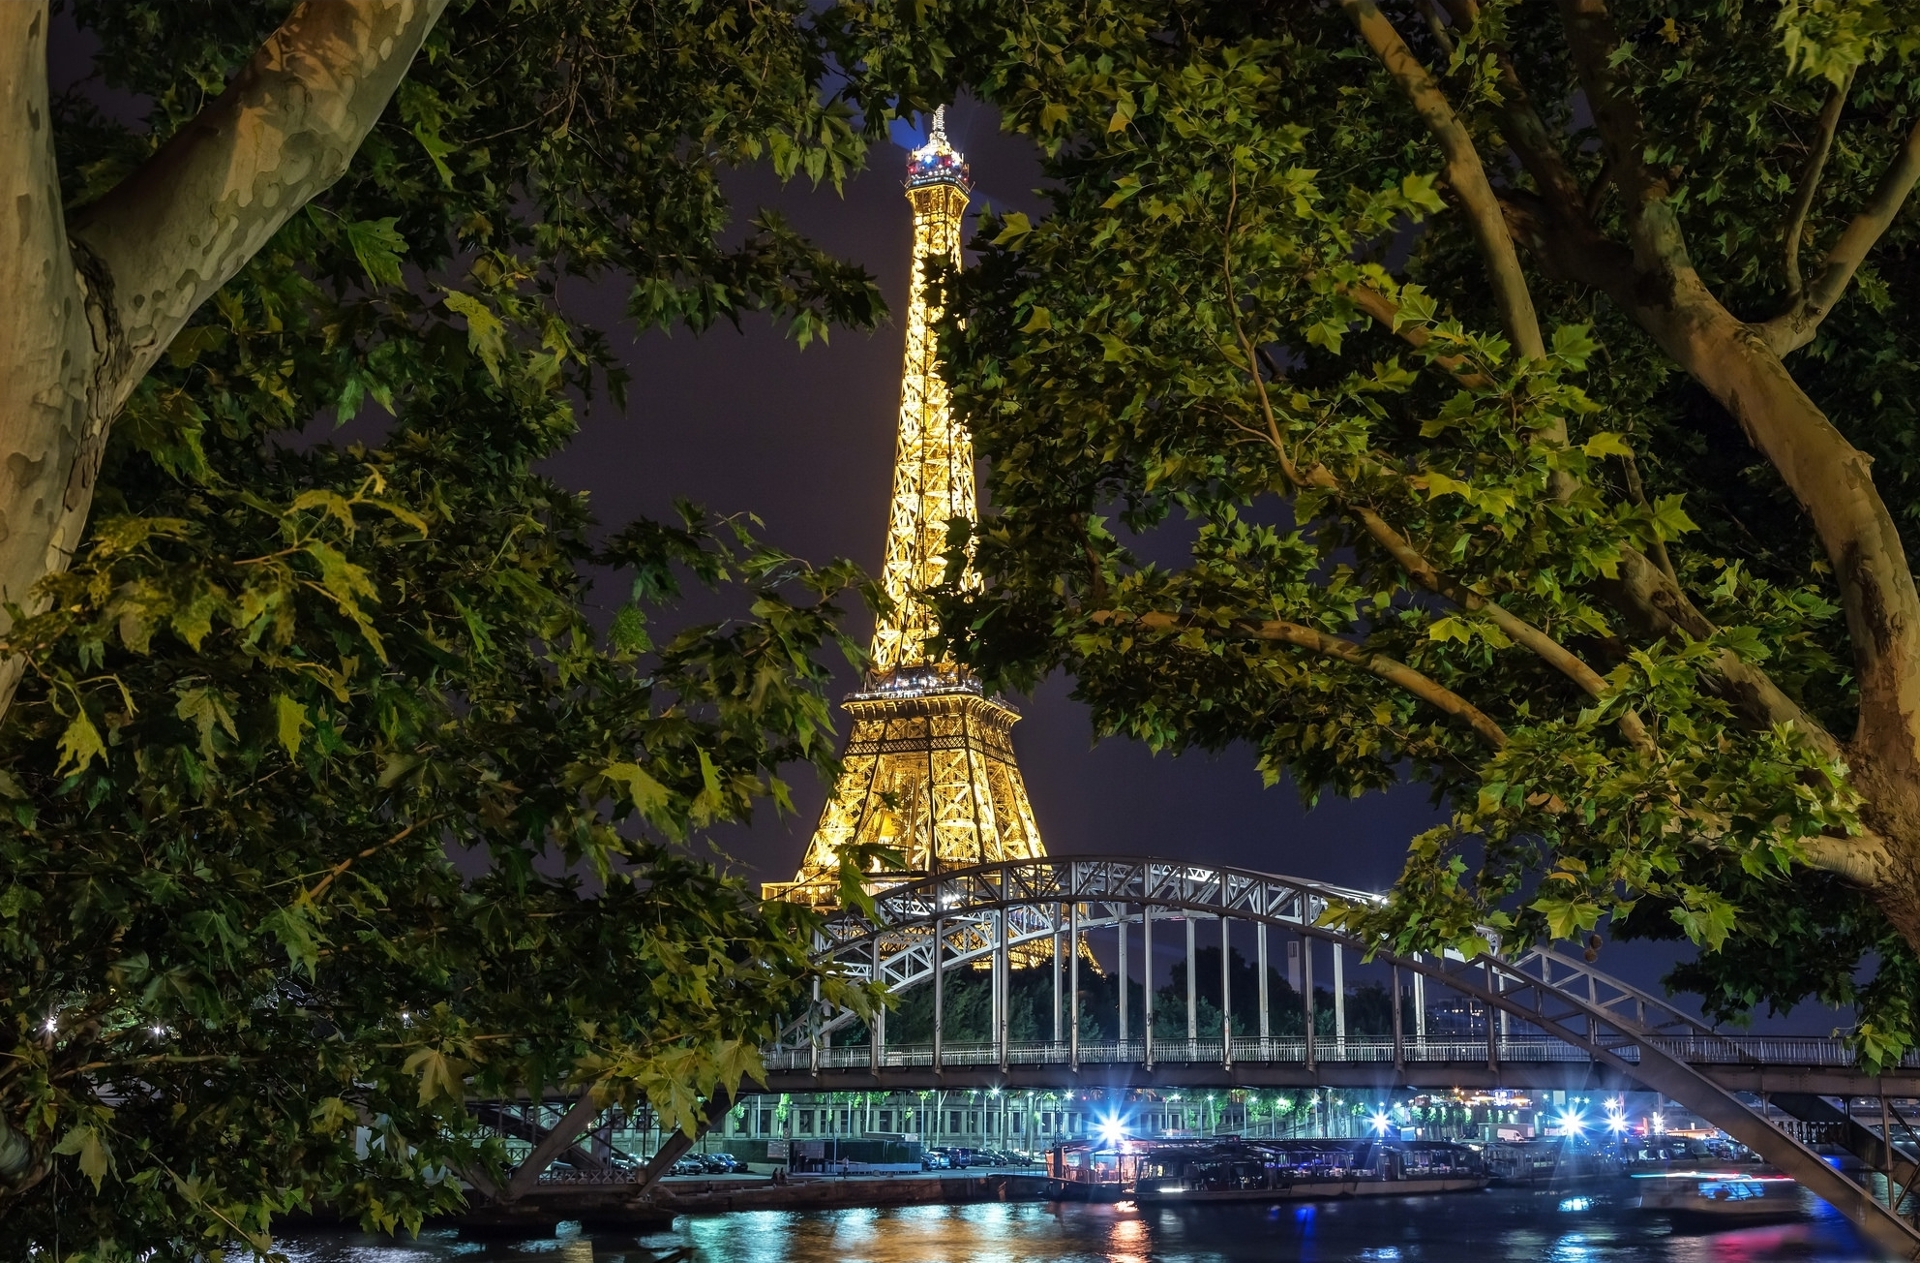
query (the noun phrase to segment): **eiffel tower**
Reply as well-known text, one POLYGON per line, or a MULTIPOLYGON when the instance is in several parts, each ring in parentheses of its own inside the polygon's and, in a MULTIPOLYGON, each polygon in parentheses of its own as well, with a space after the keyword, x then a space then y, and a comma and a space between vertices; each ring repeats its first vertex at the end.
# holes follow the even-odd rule
MULTIPOLYGON (((795 880, 764 885, 764 895, 824 906, 838 902, 839 852, 849 843, 879 843, 903 853, 907 871, 887 873, 885 884, 981 863, 1039 858, 1045 854, 1009 735, 1018 713, 998 697, 988 697, 976 677, 950 660, 929 658, 923 645, 935 628, 932 612, 918 594, 944 579, 949 519, 978 517, 971 434, 951 412, 948 389, 939 374, 932 326, 941 313, 928 302, 927 267, 938 258, 960 265, 961 225, 970 185, 965 158, 946 141, 943 110, 936 111, 928 143, 910 154, 905 192, 913 210, 914 240, 893 493, 882 582, 894 608, 876 625, 864 687, 844 700, 853 723, 838 784, 822 815, 795 880)), ((970 567, 962 582, 978 582, 970 567)))

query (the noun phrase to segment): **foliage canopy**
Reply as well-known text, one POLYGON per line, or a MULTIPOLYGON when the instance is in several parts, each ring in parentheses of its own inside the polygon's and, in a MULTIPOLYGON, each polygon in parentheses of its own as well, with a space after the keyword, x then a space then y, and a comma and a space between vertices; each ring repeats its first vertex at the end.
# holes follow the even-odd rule
POLYGON ((966 82, 1045 148, 1050 214, 986 220, 946 331, 950 377, 990 469, 993 515, 955 538, 975 552, 986 586, 946 593, 943 622, 957 652, 993 679, 1018 685, 1065 667, 1101 729, 1167 748, 1249 743, 1269 781, 1289 774, 1307 795, 1366 792, 1414 774, 1452 808, 1449 824, 1415 839, 1393 904, 1352 924, 1401 950, 1634 934, 1688 937, 1707 950, 1673 977, 1724 1017, 1813 997, 1857 1008, 1856 1044, 1870 1064, 1912 1046, 1920 948, 1920 607, 1904 544, 1916 518, 1916 226, 1906 195, 1920 172, 1920 13, 1901 3, 1442 0, 1230 5, 1191 0, 1001 5, 983 1, 934 12, 880 3, 839 10, 865 95, 917 103, 966 82))
MULTIPOLYGON (((842 109, 816 95, 821 57, 798 4, 474 3, 445 15, 344 178, 293 216, 188 325, 134 391, 112 433, 84 546, 40 613, 16 605, 7 647, 31 664, 0 741, 0 1259, 37 1257, 59 1237, 64 1259, 199 1258, 229 1242, 264 1249, 273 1215, 321 1203, 389 1230, 460 1202, 459 1173, 482 1195, 513 1196, 506 1151, 466 1101, 553 1090, 651 1106, 672 1125, 695 1126, 707 1097, 758 1071, 757 1049, 813 986, 804 913, 760 905, 738 881, 683 847, 703 826, 787 801, 783 765, 833 766, 823 651, 858 652, 836 630, 850 567, 814 570, 699 512, 607 531, 536 467, 569 439, 582 396, 624 385, 603 337, 568 316, 562 287, 626 282, 634 324, 706 326, 765 310, 807 341, 834 323, 869 325, 881 310, 873 285, 764 214, 731 246, 720 172, 748 160, 835 185, 863 150, 842 109), (656 612, 689 580, 738 592, 736 617, 658 637, 656 612), (630 597, 596 610, 590 575, 630 581, 630 597), (363 443, 334 442, 329 427, 355 418, 363 443)), ((104 115, 80 91, 56 101, 59 168, 71 207, 105 196, 194 120, 291 7, 88 0, 75 6, 102 80, 150 107, 141 127, 104 115)), ((825 993, 860 1004, 834 976, 825 993)))

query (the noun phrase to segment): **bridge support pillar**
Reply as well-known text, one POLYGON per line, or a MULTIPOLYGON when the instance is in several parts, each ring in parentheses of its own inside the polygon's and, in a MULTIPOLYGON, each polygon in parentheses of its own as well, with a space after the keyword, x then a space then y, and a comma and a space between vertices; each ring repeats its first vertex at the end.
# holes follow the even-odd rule
POLYGON ((1256 925, 1258 989, 1258 1030, 1262 1060, 1271 1060, 1271 1054, 1269 1047, 1270 1035, 1267 923, 1263 920, 1256 925))
POLYGON ((1391 970, 1391 1011, 1394 1065, 1397 1073, 1404 1074, 1405 1068, 1401 969, 1396 963, 1391 970))
POLYGON ((1069 905, 1069 951, 1068 960, 1070 1001, 1069 1012, 1069 1068, 1077 1073, 1079 1066, 1079 1036, 1080 1018, 1079 985, 1080 932, 1079 921, 1079 903, 1069 905))
POLYGON ((1010 964, 1008 944, 1007 910, 1003 908, 996 912, 993 919, 994 935, 992 970, 995 979, 994 994, 994 1038, 998 1063, 1003 1071, 1009 1062, 1007 1054, 1010 999, 1010 964))
POLYGON ((1188 1062, 1197 1060, 1197 1006, 1195 928, 1195 919, 1192 913, 1185 915, 1186 961, 1187 1055, 1188 1062))
POLYGON ((931 970, 933 990, 933 1025, 932 1029, 933 1063, 936 1073, 943 1067, 944 1021, 944 919, 935 918, 931 948, 931 970))
POLYGON ((1053 920, 1051 967, 1052 997, 1052 1043, 1057 1046, 1062 1040, 1062 966, 1061 949, 1062 943, 1060 906, 1055 904, 1053 920))
POLYGON ((1128 960, 1128 919, 1125 907, 1120 905, 1116 913, 1116 926, 1118 937, 1118 1033, 1123 1056, 1130 1056, 1130 1028, 1129 1024, 1130 990, 1131 985, 1128 960))
POLYGON ((1230 963, 1231 954, 1230 933, 1230 919, 1224 914, 1220 916, 1222 1017, 1221 1021, 1222 1065, 1229 1068, 1233 1065, 1231 976, 1230 963))
POLYGON ((1344 1059, 1346 1044, 1346 1017, 1343 950, 1338 942, 1331 944, 1332 958, 1332 983, 1334 1003, 1335 1031, 1335 1044, 1338 1056, 1344 1059))
MULTIPOLYGON (((877 1073, 885 1063, 886 1019, 885 1005, 878 1005, 870 1029, 870 1069, 877 1073)), ((885 983, 881 938, 876 934, 873 945, 872 980, 884 987, 885 983)))
POLYGON ((1142 905, 1143 934, 1143 1029, 1144 1049, 1143 1063, 1150 1070, 1154 1064, 1154 1030, 1153 943, 1152 927, 1153 913, 1152 905, 1142 905))
POLYGON ((1316 1020, 1314 990, 1312 938, 1302 933, 1300 940, 1303 971, 1304 1063, 1309 1072, 1316 1066, 1315 1029, 1316 1020))

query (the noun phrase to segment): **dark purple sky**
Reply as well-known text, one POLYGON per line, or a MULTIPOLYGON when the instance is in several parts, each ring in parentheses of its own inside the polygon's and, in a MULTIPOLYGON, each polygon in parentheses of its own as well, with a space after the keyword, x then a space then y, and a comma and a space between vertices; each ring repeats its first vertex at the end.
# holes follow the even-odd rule
MULTIPOLYGON (((842 196, 749 173, 735 182, 736 198, 774 204, 823 247, 864 264, 877 277, 896 316, 872 335, 838 331, 829 344, 800 350, 766 319, 703 335, 617 335, 635 378, 625 414, 604 401, 589 410, 580 438, 548 469, 568 485, 588 490, 603 522, 667 512, 675 496, 689 497, 718 512, 758 513, 772 542, 813 560, 846 555, 877 575, 884 539, 899 388, 912 219, 901 189, 905 150, 886 146, 842 196)), ((1263 790, 1248 753, 1154 758, 1141 746, 1121 739, 1093 745, 1088 717, 1057 678, 1031 698, 1015 699, 1025 717, 1014 734, 1043 837, 1052 853, 1127 852, 1229 862, 1375 888, 1392 881, 1408 834, 1437 818, 1419 787, 1363 802, 1335 802, 1306 813, 1290 787, 1263 790)), ((974 203, 1039 211, 1037 157, 1025 141, 1000 134, 989 110, 963 104, 950 112, 949 136, 972 162, 974 203)), ((796 868, 825 789, 804 775, 795 792, 801 815, 727 833, 725 845, 757 879, 786 879, 796 868)), ((872 619, 862 611, 855 630, 864 640, 872 619)))
MULTIPOLYGON (((812 560, 846 555, 877 574, 883 548, 904 333, 896 318, 871 335, 843 332, 802 351, 765 319, 703 336, 615 333, 634 378, 625 413, 602 401, 587 411, 581 435, 548 469, 567 485, 589 491, 602 522, 668 513, 675 497, 689 497, 717 512, 753 511, 774 543, 812 560)), ((1290 784, 1263 789, 1249 750, 1158 758, 1128 739, 1093 742, 1088 715, 1057 676, 1018 704, 1024 716, 1014 738, 1044 841, 1052 854, 1123 853, 1216 862, 1379 890, 1393 882, 1410 836, 1442 818, 1420 786, 1305 809, 1290 784)), ((867 266, 896 314, 904 307, 911 237, 910 212, 902 193, 903 148, 876 149, 867 171, 847 184, 843 195, 798 184, 783 189, 765 172, 744 172, 732 185, 742 220, 750 204, 774 205, 821 246, 867 266)), ((976 183, 973 204, 1040 212, 1038 154, 1023 140, 1000 134, 991 110, 964 102, 950 112, 949 135, 970 161, 976 183)), ((797 867, 826 790, 803 771, 794 780, 798 814, 720 831, 715 839, 754 881, 788 879, 797 867)), ((1602 966, 1651 989, 1676 950, 1664 945, 1608 944, 1602 966)), ((1826 1034, 1834 1020, 1805 1008, 1789 1023, 1793 1029, 1826 1034)), ((604 327, 617 327, 617 292, 607 291, 602 313, 581 311, 604 327)), ((862 612, 853 630, 864 640, 872 621, 862 612)))

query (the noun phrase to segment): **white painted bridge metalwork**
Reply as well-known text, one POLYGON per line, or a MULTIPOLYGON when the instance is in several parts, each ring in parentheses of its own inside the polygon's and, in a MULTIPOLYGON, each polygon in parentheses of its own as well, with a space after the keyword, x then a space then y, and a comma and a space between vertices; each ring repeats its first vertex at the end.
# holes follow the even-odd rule
POLYGON ((1885 1178, 1886 1203, 1740 1097, 1760 1093, 1817 1123, 1836 1113, 1820 1094, 1920 1097, 1920 1059, 1874 1079, 1859 1074, 1839 1040, 1731 1036, 1585 962, 1544 948, 1516 946, 1474 957, 1375 954, 1392 972, 1392 1036, 1348 1037, 1343 1018, 1342 963, 1369 946, 1321 923, 1329 908, 1378 900, 1378 895, 1309 880, 1184 862, 1126 857, 1062 857, 978 866, 878 890, 873 918, 847 911, 829 920, 817 957, 897 994, 924 986, 933 990, 933 1042, 917 1046, 889 1045, 882 1012, 861 1046, 834 1043, 861 1025, 857 1015, 816 1005, 764 1054, 771 1089, 821 1091, 945 1086, 1152 1085, 1559 1086, 1575 1068, 1661 1093, 1722 1128, 1840 1209, 1874 1240, 1904 1257, 1920 1258, 1920 1233, 1902 1213, 1919 1170, 1883 1107, 1880 1131, 1848 1118, 1852 1144, 1885 1178), (1152 961, 1156 933, 1182 935, 1190 967, 1197 946, 1221 946, 1221 1029, 1201 1032, 1195 1023, 1194 968, 1187 968, 1186 1038, 1155 1036, 1153 986, 1147 985, 1137 1033, 1120 986, 1119 1041, 1082 1042, 1079 1019, 1087 935, 1111 936, 1121 979, 1127 978, 1130 940, 1152 961), (1052 962, 1054 1038, 1039 1042, 1009 1040, 1012 968, 1037 961, 1052 962), (946 1038, 943 991, 950 973, 979 968, 990 975, 990 1039, 963 1043, 946 1038), (1270 938, 1300 942, 1302 1034, 1276 1038, 1267 991, 1270 938), (1231 1031, 1231 933, 1237 921, 1253 927, 1259 1031, 1244 1036, 1231 1031), (1485 1037, 1430 1036, 1424 992, 1434 986, 1483 1006, 1485 1037), (1316 1037, 1314 959, 1324 952, 1333 963, 1335 1038, 1316 1037), (1402 1013, 1403 979, 1411 983, 1414 1013, 1402 1013))

